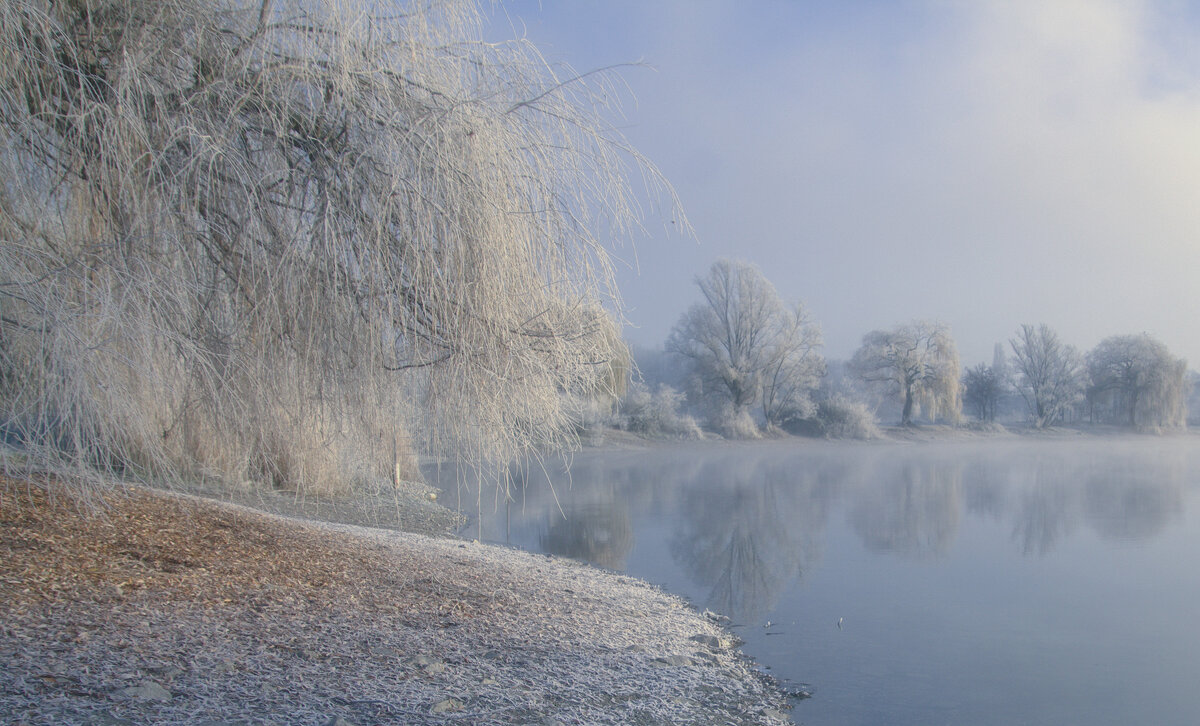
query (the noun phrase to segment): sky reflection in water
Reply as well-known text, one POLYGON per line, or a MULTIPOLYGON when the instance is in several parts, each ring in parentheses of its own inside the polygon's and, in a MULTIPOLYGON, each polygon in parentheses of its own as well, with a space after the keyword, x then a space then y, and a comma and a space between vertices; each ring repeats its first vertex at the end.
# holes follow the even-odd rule
MULTIPOLYGON (((1200 599, 1200 521, 1193 513, 1200 472, 1200 440, 1187 436, 1166 439, 1010 440, 903 445, 806 442, 690 445, 643 452, 588 451, 577 457, 569 475, 552 469, 553 493, 541 469, 533 469, 511 507, 484 505, 483 539, 566 556, 648 579, 732 619, 747 651, 780 678, 812 684, 816 697, 798 704, 793 717, 805 724, 1055 724, 1200 723, 1200 620, 1195 611, 1200 599)), ((474 514, 475 495, 463 493, 464 511, 474 514)), ((450 483, 444 500, 453 506, 458 492, 450 483)))

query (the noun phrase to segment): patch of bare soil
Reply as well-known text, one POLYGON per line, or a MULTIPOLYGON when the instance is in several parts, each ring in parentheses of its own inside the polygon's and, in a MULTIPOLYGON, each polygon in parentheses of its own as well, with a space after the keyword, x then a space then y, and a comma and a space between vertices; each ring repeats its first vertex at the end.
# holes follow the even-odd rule
POLYGON ((738 653, 729 634, 667 594, 636 580, 538 555, 422 535, 307 523, 204 500, 131 489, 110 494, 99 512, 81 511, 70 499, 48 497, 41 486, 0 480, 0 721, 6 723, 169 724, 355 724, 397 723, 544 724, 560 723, 699 724, 787 723, 785 698, 738 653))

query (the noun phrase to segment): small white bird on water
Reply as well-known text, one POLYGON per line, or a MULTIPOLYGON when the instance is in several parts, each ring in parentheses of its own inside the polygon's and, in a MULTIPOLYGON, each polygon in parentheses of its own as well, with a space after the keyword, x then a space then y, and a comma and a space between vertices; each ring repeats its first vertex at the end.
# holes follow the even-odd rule
POLYGON ((842 629, 843 625, 843 619, 845 618, 839 617, 837 624, 838 629, 842 629))

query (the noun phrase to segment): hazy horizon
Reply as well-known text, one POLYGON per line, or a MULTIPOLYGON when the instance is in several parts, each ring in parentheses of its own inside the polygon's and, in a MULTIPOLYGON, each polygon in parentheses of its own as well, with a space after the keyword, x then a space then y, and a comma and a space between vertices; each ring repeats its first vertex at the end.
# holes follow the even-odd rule
POLYGON ((1188 323, 1195 299, 1190 278, 1200 266, 1200 56, 1200 16, 1185 4, 1162 2, 795 3, 663 2, 547 3, 523 0, 493 10, 491 36, 525 34, 552 61, 582 71, 641 60, 653 68, 624 68, 623 131, 672 181, 695 228, 695 240, 669 234, 673 224, 647 208, 649 235, 618 251, 619 281, 631 324, 626 339, 643 346, 660 346, 675 321, 698 296, 693 280, 720 257, 743 259, 760 267, 786 300, 803 300, 824 331, 827 357, 849 358, 866 332, 915 319, 939 320, 950 325, 965 364, 991 360, 993 344, 1011 339, 1022 323, 1047 323, 1083 352, 1109 335, 1148 332, 1200 368, 1200 327, 1188 323))

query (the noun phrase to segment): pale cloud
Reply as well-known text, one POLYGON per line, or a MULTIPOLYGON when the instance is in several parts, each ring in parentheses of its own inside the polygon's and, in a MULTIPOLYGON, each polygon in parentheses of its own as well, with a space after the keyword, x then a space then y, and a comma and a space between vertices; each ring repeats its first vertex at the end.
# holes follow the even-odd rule
MULTIPOLYGON (((1200 103, 1193 88, 1170 94, 1152 84, 1172 59, 1159 54, 1146 7, 1127 3, 984 3, 966 27, 968 56, 951 88, 970 99, 970 112, 952 120, 960 127, 960 139, 974 140, 974 152, 961 155, 972 165, 976 176, 957 195, 975 219, 989 222, 1010 238, 993 240, 1005 247, 1008 278, 1024 263, 1027 276, 1060 292, 1038 296, 1045 315, 1063 318, 1064 333, 1090 345, 1105 335, 1125 330, 1150 329, 1177 346, 1200 352, 1189 318, 1192 281, 1200 265, 1200 103), (981 200, 989 200, 990 215, 977 208, 981 200)), ((1038 293, 1015 287, 1014 295, 1038 293)))
POLYGON ((1190 320, 1198 302, 1193 279, 1200 274, 1200 25, 1187 3, 1086 0, 848 3, 618 2, 575 6, 637 28, 629 40, 604 58, 607 40, 571 26, 558 51, 587 46, 593 65, 643 57, 659 70, 629 76, 639 102, 630 109, 630 136, 675 181, 697 227, 698 246, 654 239, 641 242, 642 275, 622 278, 641 342, 659 341, 696 294, 690 280, 720 256, 743 257, 761 266, 785 297, 806 299, 825 329, 830 355, 847 357, 865 331, 913 318, 937 318, 951 323, 966 362, 990 359, 992 343, 1005 340, 1024 322, 1050 322, 1066 340, 1087 349, 1106 335, 1147 330, 1200 365, 1200 328, 1190 320))

